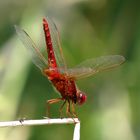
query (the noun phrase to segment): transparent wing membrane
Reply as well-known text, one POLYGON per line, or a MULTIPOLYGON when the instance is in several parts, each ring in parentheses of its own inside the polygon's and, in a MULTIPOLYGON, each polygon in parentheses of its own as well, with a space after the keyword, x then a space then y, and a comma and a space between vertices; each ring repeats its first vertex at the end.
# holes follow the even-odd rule
POLYGON ((48 65, 47 61, 43 55, 41 51, 35 44, 28 34, 23 30, 21 29, 17 26, 15 26, 16 31, 20 39, 29 52, 31 56, 33 63, 42 70, 43 69, 47 67, 48 65))
POLYGON ((109 69, 114 68, 118 66, 124 62, 125 60, 126 59, 122 56, 118 55, 111 55, 107 56, 102 56, 98 58, 93 59, 89 59, 81 63, 74 68, 72 69, 68 69, 67 72, 70 77, 77 79, 90 76, 91 75, 93 75, 99 72, 109 69))
MULTIPOLYGON (((89 59, 81 63, 74 68, 70 69, 66 69, 66 65, 64 60, 63 53, 61 47, 59 36, 59 34, 55 25, 52 20, 47 17, 47 21, 49 25, 49 29, 50 31, 52 43, 56 59, 58 67, 57 70, 59 69, 60 74, 64 74, 71 78, 78 79, 92 75, 105 70, 117 67, 125 61, 125 59, 124 57, 120 55, 116 55, 102 56, 98 58, 89 59)), ((46 58, 43 54, 47 55, 47 51, 45 47, 39 48, 38 48, 27 33, 23 30, 16 26, 15 27, 16 31, 20 39, 24 45, 29 51, 31 55, 33 63, 42 70, 48 67, 48 62, 46 58), (44 48, 44 52, 42 51, 44 48)))

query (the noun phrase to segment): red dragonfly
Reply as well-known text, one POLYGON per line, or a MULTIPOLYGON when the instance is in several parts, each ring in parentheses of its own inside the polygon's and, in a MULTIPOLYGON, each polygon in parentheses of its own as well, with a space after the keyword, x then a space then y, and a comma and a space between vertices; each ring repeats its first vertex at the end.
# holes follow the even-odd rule
POLYGON ((86 102, 86 95, 84 92, 80 91, 75 82, 77 80, 81 78, 90 76, 102 71, 112 68, 116 67, 121 64, 125 61, 124 57, 120 55, 114 55, 102 56, 98 58, 94 59, 90 59, 85 61, 78 65, 74 68, 70 69, 67 68, 63 55, 60 42, 59 35, 57 28, 53 21, 49 18, 43 18, 43 28, 45 36, 46 45, 45 50, 45 55, 39 47, 37 47, 33 41, 27 33, 23 30, 16 26, 15 26, 17 34, 24 45, 29 51, 32 57, 32 60, 35 65, 40 68, 42 73, 49 79, 60 94, 61 98, 52 99, 47 101, 47 105, 48 115, 50 106, 49 105, 60 101, 64 101, 60 108, 60 114, 61 116, 62 109, 65 104, 67 104, 66 109, 66 113, 68 116, 72 116, 76 117, 77 116, 75 110, 75 104, 83 105, 82 104, 86 102))

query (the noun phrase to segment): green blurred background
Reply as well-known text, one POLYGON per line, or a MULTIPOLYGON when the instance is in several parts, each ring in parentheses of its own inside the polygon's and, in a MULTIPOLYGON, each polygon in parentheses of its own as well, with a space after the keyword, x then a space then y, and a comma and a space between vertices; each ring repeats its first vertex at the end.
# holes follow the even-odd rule
MULTIPOLYGON (((136 0, 66 0, 23 0, 0 0, 0 121, 4 121, 17 120, 22 118, 31 119, 41 119, 45 116, 46 108, 46 100, 59 97, 52 87, 51 83, 41 74, 40 70, 33 65, 25 49, 15 33, 14 24, 18 25, 26 30, 37 44, 41 46, 44 41, 42 35, 42 17, 47 16, 52 17, 60 31, 62 46, 65 58, 69 67, 72 67, 84 60, 92 57, 96 57, 104 55, 117 54, 123 55, 126 59, 126 63, 117 68, 107 72, 104 72, 95 76, 79 80, 77 83, 80 89, 86 92, 88 97, 85 105, 76 108, 79 118, 81 121, 81 140, 140 140, 140 85, 139 87, 140 78, 140 1, 136 0)), ((36 126, 26 127, 4 128, 0 128, 0 140, 13 140, 17 139, 24 140, 72 140, 74 125, 53 125, 51 126, 36 126)), ((53 118, 59 117, 58 110, 60 104, 51 105, 51 114, 53 118)))

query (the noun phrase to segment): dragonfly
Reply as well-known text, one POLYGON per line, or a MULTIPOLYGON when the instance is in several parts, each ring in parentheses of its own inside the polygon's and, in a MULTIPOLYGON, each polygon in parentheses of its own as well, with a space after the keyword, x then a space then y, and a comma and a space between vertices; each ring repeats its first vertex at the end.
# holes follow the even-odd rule
POLYGON ((15 26, 16 31, 21 41, 30 53, 33 63, 40 69, 44 76, 46 76, 52 84, 56 89, 60 95, 60 98, 51 99, 47 101, 47 115, 49 116, 50 105, 58 102, 63 101, 59 109, 60 115, 61 116, 64 105, 66 104, 66 115, 68 116, 72 116, 77 117, 77 115, 75 109, 75 105, 81 105, 85 103, 87 98, 86 94, 82 91, 80 90, 76 84, 76 81, 82 78, 94 75, 105 70, 106 70, 117 67, 125 61, 124 57, 120 55, 113 55, 101 56, 97 58, 93 58, 86 60, 73 68, 68 68, 65 61, 61 46, 60 38, 59 33, 57 27, 53 21, 53 20, 48 17, 44 18, 43 19, 43 25, 44 37, 46 45, 45 44, 42 48, 37 46, 31 38, 26 31, 17 26, 15 26))

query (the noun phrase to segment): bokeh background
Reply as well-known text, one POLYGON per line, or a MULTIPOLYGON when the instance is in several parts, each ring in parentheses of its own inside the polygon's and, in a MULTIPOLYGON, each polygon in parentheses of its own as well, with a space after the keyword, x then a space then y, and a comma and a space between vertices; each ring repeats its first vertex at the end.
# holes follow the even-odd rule
MULTIPOLYGON (((80 89, 88 94, 87 102, 82 106, 76 108, 79 118, 81 121, 81 140, 140 140, 140 84, 140 2, 137 0, 29 0, 0 0, 0 121, 6 121, 22 119, 41 119, 45 116, 46 108, 46 100, 59 97, 59 96, 54 90, 50 82, 41 74, 40 70, 33 65, 27 52, 15 33, 14 24, 18 25, 26 30, 38 45, 42 45, 45 39, 41 36, 42 32, 42 17, 49 16, 54 20, 60 32, 63 52, 66 60, 69 67, 72 67, 84 60, 89 58, 113 54, 120 54, 126 57, 126 63, 117 68, 110 71, 104 72, 91 77, 79 80, 77 83, 80 89)), ((0 140, 13 140, 17 139, 24 140, 72 140, 74 125, 53 125, 51 126, 37 126, 6 128, 0 128, 0 140)), ((51 114, 53 118, 59 117, 58 110, 60 104, 51 105, 51 114)))

